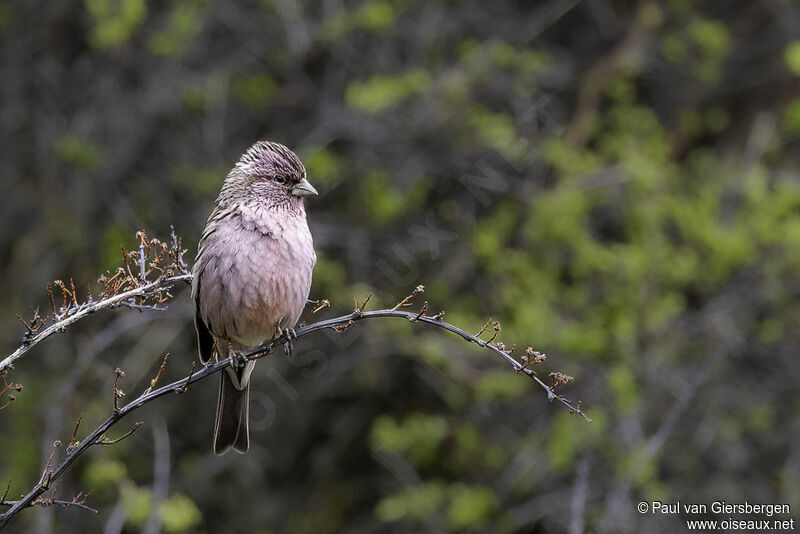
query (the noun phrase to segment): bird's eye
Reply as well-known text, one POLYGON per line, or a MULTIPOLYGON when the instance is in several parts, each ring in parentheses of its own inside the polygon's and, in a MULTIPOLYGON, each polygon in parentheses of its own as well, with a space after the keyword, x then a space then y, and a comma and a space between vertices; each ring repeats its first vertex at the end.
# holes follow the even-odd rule
POLYGON ((287 181, 287 179, 283 176, 275 176, 274 179, 277 183, 281 184, 285 184, 287 181))

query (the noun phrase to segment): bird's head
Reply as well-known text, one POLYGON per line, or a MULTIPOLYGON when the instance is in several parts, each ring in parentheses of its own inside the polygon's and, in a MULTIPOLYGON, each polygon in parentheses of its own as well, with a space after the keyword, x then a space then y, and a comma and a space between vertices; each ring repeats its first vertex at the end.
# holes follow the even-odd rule
POLYGON ((258 141, 244 153, 236 164, 228 180, 234 179, 240 187, 244 187, 250 196, 273 207, 295 208, 302 205, 302 198, 318 194, 314 187, 307 181, 305 168, 295 153, 282 144, 266 141, 258 141))

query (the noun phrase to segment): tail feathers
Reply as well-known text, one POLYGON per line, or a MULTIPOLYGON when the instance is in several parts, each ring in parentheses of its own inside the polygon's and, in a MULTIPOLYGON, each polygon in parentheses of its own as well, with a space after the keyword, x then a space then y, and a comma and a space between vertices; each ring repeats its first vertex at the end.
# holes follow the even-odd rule
POLYGON ((224 454, 231 448, 240 453, 246 453, 249 447, 248 413, 249 409, 249 383, 241 390, 235 388, 232 380, 226 372, 222 372, 217 408, 214 435, 214 452, 219 455, 224 454))

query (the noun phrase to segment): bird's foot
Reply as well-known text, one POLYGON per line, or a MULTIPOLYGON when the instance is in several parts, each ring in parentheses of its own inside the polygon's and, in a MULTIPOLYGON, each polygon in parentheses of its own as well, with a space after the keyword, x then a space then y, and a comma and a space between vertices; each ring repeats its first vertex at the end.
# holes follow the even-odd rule
POLYGON ((297 335, 294 328, 281 328, 277 322, 275 328, 275 334, 273 338, 273 341, 285 335, 287 341, 283 345, 285 355, 290 358, 293 356, 293 340, 297 339, 297 335))
POLYGON ((235 369, 244 367, 249 360, 239 351, 231 349, 229 352, 229 358, 231 365, 231 367, 235 369))

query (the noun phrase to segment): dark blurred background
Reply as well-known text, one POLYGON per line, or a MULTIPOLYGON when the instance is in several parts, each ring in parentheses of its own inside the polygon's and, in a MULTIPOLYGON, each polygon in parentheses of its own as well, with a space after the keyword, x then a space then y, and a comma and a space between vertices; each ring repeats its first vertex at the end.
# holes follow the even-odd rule
MULTIPOLYGON (((489 316, 503 321, 500 341, 548 353, 539 376, 558 370, 577 377, 560 391, 586 408, 592 424, 570 414, 496 357, 441 331, 387 319, 301 339, 290 363, 282 355, 260 362, 253 378, 251 452, 217 457, 210 452, 217 377, 151 404, 111 432, 114 438, 139 418, 146 423, 134 436, 112 447, 95 447, 64 476, 62 499, 87 489, 99 514, 59 509, 28 509, 9 526, 9 532, 371 533, 376 532, 624 533, 685 531, 678 516, 639 515, 638 501, 785 503, 800 507, 799 331, 800 255, 800 5, 786 0, 692 1, 543 0, 537 1, 264 0, 249 2, 94 0, 79 2, 29 0, 0 3, 0 257, 0 335, 4 355, 14 351, 24 330, 14 316, 47 304, 46 282, 72 277, 82 289, 119 264, 120 243, 132 248, 139 228, 164 239, 173 224, 191 254, 227 170, 255 139, 279 140, 299 153, 320 195, 307 204, 319 259, 310 298, 333 301, 325 316, 350 312, 353 297, 376 293, 370 307, 391 306, 418 284, 426 284, 425 298, 452 323, 476 332, 489 316)), ((120 384, 130 397, 145 389, 168 351, 167 380, 186 375, 196 351, 188 289, 181 287, 167 312, 114 311, 91 317, 26 354, 8 378, 25 385, 12 406, 0 412, 0 490, 13 475, 9 498, 25 493, 38 480, 54 439, 68 440, 81 411, 85 432, 110 414, 114 367, 127 371, 120 384)))

